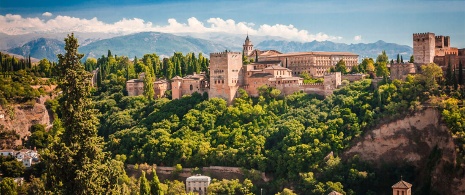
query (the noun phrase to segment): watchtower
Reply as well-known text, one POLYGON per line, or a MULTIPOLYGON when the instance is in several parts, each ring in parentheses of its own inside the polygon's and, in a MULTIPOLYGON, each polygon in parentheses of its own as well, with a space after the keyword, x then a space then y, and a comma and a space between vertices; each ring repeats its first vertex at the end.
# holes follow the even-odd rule
POLYGON ((416 63, 423 64, 432 63, 434 59, 436 42, 435 34, 427 32, 428 33, 414 33, 413 36, 413 44, 414 62, 416 63))
POLYGON ((401 180, 392 186, 393 191, 393 195, 411 195, 411 190, 412 184, 409 183, 402 180, 402 177, 401 180))
POLYGON ((226 99, 229 105, 232 101, 236 96, 237 91, 242 84, 243 80, 242 55, 240 52, 222 52, 218 53, 210 53, 210 83, 209 98, 218 97, 226 99))
POLYGON ((252 43, 249 39, 248 34, 245 40, 245 42, 243 46, 243 51, 246 56, 250 56, 251 55, 253 51, 253 47, 252 43))

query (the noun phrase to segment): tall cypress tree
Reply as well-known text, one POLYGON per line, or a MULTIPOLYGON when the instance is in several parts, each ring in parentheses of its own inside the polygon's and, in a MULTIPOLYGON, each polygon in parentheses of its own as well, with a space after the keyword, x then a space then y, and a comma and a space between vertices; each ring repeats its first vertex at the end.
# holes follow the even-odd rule
POLYGON ((150 190, 152 195, 163 195, 163 192, 160 185, 161 185, 155 169, 152 169, 153 177, 152 181, 150 183, 150 188, 151 188, 150 190))
POLYGON ((397 54, 397 63, 400 63, 400 56, 401 55, 397 54))
POLYGON ((83 55, 78 53, 78 42, 73 33, 65 38, 65 55, 58 54, 59 61, 58 65, 60 75, 58 77, 59 82, 58 87, 62 90, 62 94, 59 100, 60 106, 62 126, 64 130, 62 134, 55 138, 50 148, 45 151, 43 157, 46 167, 47 179, 46 181, 47 189, 56 194, 97 194, 110 193, 116 188, 117 177, 109 168, 109 159, 107 154, 102 151, 103 145, 103 139, 97 135, 97 126, 98 120, 94 114, 96 110, 92 109, 92 103, 90 98, 91 82, 91 74, 84 70, 83 66, 80 62, 83 55))
POLYGON ((142 175, 141 175, 139 183, 140 187, 140 193, 138 194, 143 195, 150 195, 150 189, 151 191, 150 186, 148 180, 146 178, 145 173, 146 172, 142 171, 142 175))
POLYGON ((459 59, 459 66, 458 79, 458 83, 459 85, 463 85, 464 84, 463 71, 463 66, 461 61, 459 59))
POLYGON ((151 72, 153 71, 151 67, 152 66, 148 66, 147 68, 146 66, 144 81, 144 91, 143 93, 145 97, 149 100, 153 100, 154 98, 155 93, 153 87, 153 81, 151 72))
POLYGON ((453 77, 452 73, 453 75, 452 65, 450 61, 450 59, 449 57, 449 61, 446 71, 446 85, 451 86, 453 85, 453 77))

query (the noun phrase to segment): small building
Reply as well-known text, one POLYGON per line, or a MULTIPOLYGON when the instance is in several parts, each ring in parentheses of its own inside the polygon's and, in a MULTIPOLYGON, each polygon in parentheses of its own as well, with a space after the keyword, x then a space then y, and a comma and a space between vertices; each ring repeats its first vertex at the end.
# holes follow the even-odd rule
POLYGON ((411 190, 412 184, 409 183, 404 181, 401 178, 401 180, 392 186, 393 191, 393 195, 411 195, 411 190))
POLYGON ((12 149, 3 149, 5 150, 0 150, 0 156, 14 156, 14 152, 16 152, 12 149))
POLYGON ((186 180, 186 191, 187 193, 192 192, 198 193, 199 195, 203 195, 207 194, 207 189, 211 181, 211 179, 209 176, 205 176, 198 174, 197 175, 189 177, 186 180))
POLYGON ((340 193, 335 191, 330 192, 328 195, 344 195, 340 193))

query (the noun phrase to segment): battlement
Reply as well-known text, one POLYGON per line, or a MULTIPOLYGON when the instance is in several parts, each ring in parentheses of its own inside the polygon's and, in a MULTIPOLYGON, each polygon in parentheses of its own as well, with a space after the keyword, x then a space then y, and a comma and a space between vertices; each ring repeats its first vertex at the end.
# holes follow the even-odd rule
POLYGON ((241 52, 232 52, 228 51, 226 52, 220 52, 210 53, 210 57, 224 57, 228 55, 229 54, 243 55, 242 54, 241 52))
POLYGON ((321 83, 308 83, 306 84, 302 83, 298 85, 301 86, 322 86, 325 84, 321 83))
POLYGON ((416 37, 416 36, 421 37, 431 35, 431 34, 434 35, 434 33, 427 32, 425 33, 413 33, 413 36, 416 37))
POLYGON ((437 39, 440 39, 445 37, 443 35, 439 35, 434 37, 437 39))
POLYGON ((445 52, 445 55, 458 55, 458 52, 452 51, 450 52, 445 52))

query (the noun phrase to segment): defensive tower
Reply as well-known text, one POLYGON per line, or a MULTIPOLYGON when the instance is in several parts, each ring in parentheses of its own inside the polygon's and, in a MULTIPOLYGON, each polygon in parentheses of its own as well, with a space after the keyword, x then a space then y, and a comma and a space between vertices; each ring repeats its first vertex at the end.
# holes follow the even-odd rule
POLYGON ((242 55, 240 52, 222 52, 218 53, 210 53, 210 85, 209 96, 210 98, 217 97, 225 99, 230 104, 235 97, 238 89, 242 84, 243 80, 242 55))
POLYGON ((430 33, 428 32, 426 33, 414 33, 413 36, 413 45, 414 61, 415 63, 424 64, 432 63, 434 59, 435 54, 436 38, 434 33, 430 33))

